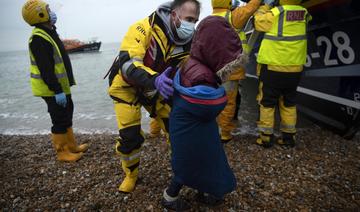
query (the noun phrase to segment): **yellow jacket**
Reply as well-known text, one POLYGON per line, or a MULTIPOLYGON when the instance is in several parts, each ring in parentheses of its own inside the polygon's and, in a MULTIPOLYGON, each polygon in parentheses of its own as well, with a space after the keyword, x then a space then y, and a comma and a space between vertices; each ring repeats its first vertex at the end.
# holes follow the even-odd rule
MULTIPOLYGON (((231 19, 231 23, 235 30, 237 31, 242 30, 244 26, 248 20, 254 13, 259 7, 261 3, 261 0, 251 0, 249 3, 244 6, 235 8, 235 9, 231 11, 231 16, 230 14, 231 19)), ((245 79, 245 70, 242 68, 232 73, 229 79, 230 80, 238 80, 245 79)), ((230 10, 228 8, 224 8, 214 7, 213 10, 213 15, 218 14, 226 14, 226 12, 230 10)))
POLYGON ((130 27, 121 44, 119 56, 120 64, 120 68, 119 73, 114 78, 109 89, 109 94, 116 97, 120 89, 126 87, 133 87, 148 91, 155 89, 154 85, 155 75, 164 71, 169 66, 176 67, 180 61, 186 57, 189 53, 191 43, 191 39, 182 45, 177 44, 169 38, 169 35, 165 33, 167 31, 162 20, 155 11, 148 17, 137 22, 130 27))
MULTIPOLYGON (((272 28, 276 21, 275 18, 274 14, 273 14, 269 5, 262 5, 255 14, 255 29, 258 31, 265 32, 269 32, 272 28)), ((270 70, 282 72, 299 72, 303 70, 303 65, 282 66, 276 65, 268 65, 268 69, 270 70)), ((309 16, 308 21, 311 20, 311 16, 309 16)))
MULTIPOLYGON (((53 48, 54 52, 53 58, 54 60, 54 71, 60 85, 61 85, 62 91, 66 94, 71 94, 70 85, 65 67, 61 53, 59 47, 49 34, 45 30, 35 27, 32 32, 32 34, 29 40, 29 44, 31 43, 34 35, 39 36, 51 44, 53 48)), ((49 89, 48 85, 44 81, 41 77, 41 74, 35 58, 33 54, 29 48, 30 56, 30 73, 31 81, 30 79, 33 94, 34 96, 49 97, 54 96, 55 92, 49 89)))

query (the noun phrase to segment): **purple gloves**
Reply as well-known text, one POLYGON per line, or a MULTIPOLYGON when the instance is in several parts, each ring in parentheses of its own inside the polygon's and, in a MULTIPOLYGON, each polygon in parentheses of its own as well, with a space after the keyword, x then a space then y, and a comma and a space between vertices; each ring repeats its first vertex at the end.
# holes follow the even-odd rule
POLYGON ((172 86, 173 82, 172 79, 169 78, 170 73, 171 75, 172 67, 168 67, 168 68, 158 76, 156 77, 154 85, 155 85, 155 87, 164 98, 167 99, 173 95, 173 91, 174 91, 172 86))

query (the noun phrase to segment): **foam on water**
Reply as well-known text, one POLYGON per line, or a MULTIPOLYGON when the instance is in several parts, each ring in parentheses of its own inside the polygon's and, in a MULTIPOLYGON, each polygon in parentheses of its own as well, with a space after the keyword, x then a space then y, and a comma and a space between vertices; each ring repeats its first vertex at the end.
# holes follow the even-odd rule
POLYGON ((81 113, 78 113, 74 114, 74 120, 115 120, 115 115, 113 114, 101 114, 93 113, 87 114, 81 113))
POLYGON ((40 119, 44 119, 46 118, 42 115, 40 115, 36 113, 23 113, 25 114, 19 113, 0 113, 0 119, 16 119, 20 120, 25 119, 35 119, 35 120, 40 119))
MULTIPOLYGON (((0 134, 7 135, 47 135, 51 133, 51 131, 46 129, 26 129, 22 128, 24 129, 10 129, 0 130, 0 134)), ((83 134, 91 135, 89 134, 118 134, 118 131, 116 130, 107 128, 103 129, 96 129, 78 128, 74 128, 74 132, 76 133, 83 134)))

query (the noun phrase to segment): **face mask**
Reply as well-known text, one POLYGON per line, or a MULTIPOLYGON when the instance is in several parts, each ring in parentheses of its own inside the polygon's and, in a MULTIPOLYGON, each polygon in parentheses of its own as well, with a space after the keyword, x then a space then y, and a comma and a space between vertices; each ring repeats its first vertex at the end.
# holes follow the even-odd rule
MULTIPOLYGON (((185 40, 191 37, 193 34, 195 30, 195 23, 188 22, 180 19, 178 15, 177 14, 177 18, 180 20, 181 24, 179 28, 176 28, 176 30, 177 34, 180 39, 185 40)), ((174 25, 176 26, 175 22, 174 25)))
POLYGON ((54 25, 56 23, 57 19, 57 18, 56 14, 52 11, 50 11, 49 14, 49 19, 51 24, 54 25))

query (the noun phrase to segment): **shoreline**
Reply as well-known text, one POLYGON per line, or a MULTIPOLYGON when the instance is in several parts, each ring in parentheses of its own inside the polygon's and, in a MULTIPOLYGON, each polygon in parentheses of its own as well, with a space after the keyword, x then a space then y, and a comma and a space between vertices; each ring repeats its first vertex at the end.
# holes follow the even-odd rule
MULTIPOLYGON (((125 194, 118 192, 117 188, 123 177, 119 159, 114 150, 114 139, 117 134, 75 134, 79 143, 90 142, 90 149, 78 163, 64 163, 58 162, 51 144, 49 135, 0 135, 1 182, 0 193, 0 210, 73 210, 86 211, 90 210, 115 211, 163 211, 160 202, 162 194, 171 177, 171 170, 169 152, 164 137, 147 139, 143 146, 138 184, 134 192, 130 194, 125 194)), ((317 210, 357 210, 360 206, 360 140, 358 136, 352 140, 346 140, 325 130, 315 128, 301 130, 297 137, 297 146, 292 149, 285 149, 277 145, 270 149, 265 149, 254 144, 256 136, 252 135, 240 135, 225 146, 228 159, 237 179, 237 190, 225 196, 225 203, 215 208, 209 208, 194 201, 195 191, 186 187, 181 193, 192 206, 192 211, 206 210, 213 211, 269 210, 298 210, 302 211, 317 210)))

